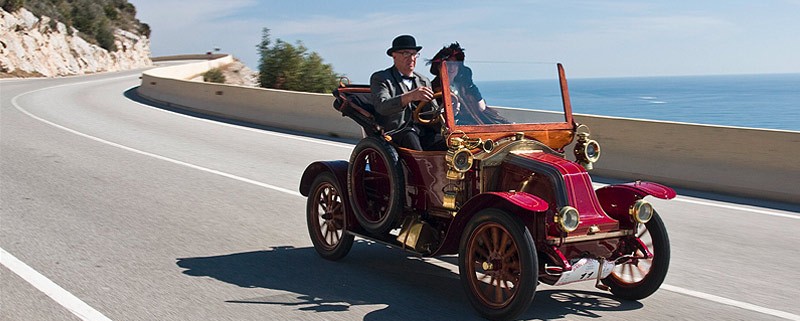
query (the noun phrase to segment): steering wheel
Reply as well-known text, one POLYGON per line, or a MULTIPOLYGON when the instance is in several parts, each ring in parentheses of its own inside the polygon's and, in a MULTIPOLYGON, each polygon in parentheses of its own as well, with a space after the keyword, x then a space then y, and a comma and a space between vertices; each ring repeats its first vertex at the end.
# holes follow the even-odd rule
MULTIPOLYGON (((422 110, 427 106, 430 101, 421 101, 416 107, 412 114, 413 119, 417 122, 424 125, 432 125, 437 123, 441 121, 440 112, 442 109, 441 107, 434 109, 430 111, 423 112, 422 110)), ((442 97, 442 92, 434 93, 432 100, 437 99, 442 97)))

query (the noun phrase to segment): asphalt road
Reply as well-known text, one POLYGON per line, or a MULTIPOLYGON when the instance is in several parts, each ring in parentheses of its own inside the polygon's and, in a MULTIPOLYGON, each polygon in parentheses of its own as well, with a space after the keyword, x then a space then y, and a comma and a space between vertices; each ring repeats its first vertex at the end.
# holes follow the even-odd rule
MULTIPOLYGON (((421 259, 361 239, 343 261, 331 262, 319 258, 311 246, 304 220, 305 200, 296 190, 304 167, 314 160, 347 159, 353 144, 224 123, 167 110, 137 101, 131 90, 139 84, 138 71, 65 78, 0 81, 0 320, 127 320, 478 320, 459 284, 455 257, 421 259)), ((526 319, 569 320, 800 320, 800 248, 800 214, 797 207, 769 204, 755 200, 732 199, 728 201, 682 195, 671 201, 652 200, 667 226, 672 244, 672 263, 664 286, 654 295, 638 302, 621 301, 585 282, 563 287, 539 286, 533 306, 522 317, 526 319)))

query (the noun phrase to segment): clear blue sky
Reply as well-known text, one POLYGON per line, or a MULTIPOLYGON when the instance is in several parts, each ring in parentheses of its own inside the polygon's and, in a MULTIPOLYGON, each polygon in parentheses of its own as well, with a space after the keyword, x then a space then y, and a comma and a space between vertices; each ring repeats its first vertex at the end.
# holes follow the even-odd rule
MULTIPOLYGON (((564 63, 571 78, 682 75, 776 73, 800 73, 800 0, 763 0, 655 1, 613 0, 559 1, 519 0, 509 1, 463 0, 454 4, 447 1, 331 1, 283 0, 266 1, 244 0, 128 0, 137 7, 137 17, 152 27, 151 47, 153 56, 188 53, 203 53, 218 47, 256 69, 258 64, 256 45, 260 42, 262 27, 271 29, 272 38, 294 43, 300 39, 309 50, 319 53, 339 73, 347 74, 354 82, 365 83, 372 72, 390 66, 392 61, 385 53, 393 38, 400 34, 412 34, 423 47, 422 58, 428 58, 445 45, 457 40, 466 48, 467 60, 518 61, 558 61, 564 63)), ((416 70, 427 71, 421 60, 416 70)))

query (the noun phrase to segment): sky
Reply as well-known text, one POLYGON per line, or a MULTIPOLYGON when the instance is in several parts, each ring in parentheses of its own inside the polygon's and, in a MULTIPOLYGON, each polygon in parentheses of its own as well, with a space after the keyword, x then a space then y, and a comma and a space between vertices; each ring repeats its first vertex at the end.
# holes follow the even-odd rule
MULTIPOLYGON (((316 52, 340 74, 346 74, 354 83, 367 83, 372 72, 390 67, 393 61, 386 53, 395 35, 413 34, 422 48, 421 57, 430 58, 442 47, 456 41, 464 47, 467 61, 562 62, 570 78, 639 77, 685 75, 800 73, 800 0, 680 0, 670 1, 622 0, 550 1, 538 0, 433 2, 429 1, 383 1, 367 0, 345 1, 275 0, 267 1, 245 0, 128 0, 137 7, 137 18, 151 26, 151 50, 153 56, 207 52, 219 48, 220 52, 231 54, 256 71, 259 58, 256 46, 262 40, 262 28, 269 28, 272 41, 279 39, 294 44, 300 40, 309 51, 316 52)), ((427 74, 427 68, 420 59, 416 70, 427 74)))

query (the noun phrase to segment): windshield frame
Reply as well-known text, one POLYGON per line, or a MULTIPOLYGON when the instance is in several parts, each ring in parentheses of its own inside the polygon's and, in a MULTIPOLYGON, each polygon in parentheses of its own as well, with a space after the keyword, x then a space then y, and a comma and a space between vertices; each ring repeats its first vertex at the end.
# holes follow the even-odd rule
MULTIPOLYGON (((472 137, 490 138, 495 140, 518 133, 524 133, 525 137, 536 139, 556 149, 562 148, 572 141, 576 125, 573 117, 567 81, 565 75, 564 69, 561 63, 556 63, 561 95, 561 101, 564 113, 564 122, 532 123, 495 124, 473 125, 460 125, 456 123, 450 88, 451 81, 448 76, 441 77, 442 87, 442 99, 444 106, 445 125, 448 133, 463 133, 472 137)), ((448 75, 447 70, 448 63, 442 63, 438 75, 448 75)))
MULTIPOLYGON (((503 138, 516 135, 520 133, 527 138, 537 140, 557 150, 561 150, 572 142, 577 125, 572 114, 572 106, 569 96, 569 88, 562 63, 555 63, 557 71, 561 94, 561 101, 564 113, 564 122, 527 123, 469 125, 462 125, 456 124, 450 89, 450 80, 448 76, 441 77, 442 87, 442 100, 444 107, 445 131, 449 134, 458 133, 477 138, 490 139, 497 141, 503 138)), ((439 68, 439 75, 447 75, 447 63, 443 63, 439 68)))

